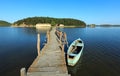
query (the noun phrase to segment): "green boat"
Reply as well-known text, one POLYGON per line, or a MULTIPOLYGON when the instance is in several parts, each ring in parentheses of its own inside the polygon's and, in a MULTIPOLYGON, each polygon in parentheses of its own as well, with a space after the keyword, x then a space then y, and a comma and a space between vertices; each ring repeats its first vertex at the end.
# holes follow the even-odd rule
POLYGON ((72 42, 69 48, 68 47, 67 55, 67 59, 68 65, 73 66, 77 63, 82 54, 84 46, 84 43, 83 42, 80 38, 72 42))

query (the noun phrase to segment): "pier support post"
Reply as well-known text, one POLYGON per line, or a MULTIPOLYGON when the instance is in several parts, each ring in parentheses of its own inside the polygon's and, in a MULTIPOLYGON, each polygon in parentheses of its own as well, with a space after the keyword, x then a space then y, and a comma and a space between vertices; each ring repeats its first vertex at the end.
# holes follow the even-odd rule
POLYGON ((20 76, 27 76, 26 69, 25 68, 21 68, 20 72, 20 76))
POLYGON ((38 32, 37 39, 37 48, 38 56, 40 56, 40 34, 38 32))

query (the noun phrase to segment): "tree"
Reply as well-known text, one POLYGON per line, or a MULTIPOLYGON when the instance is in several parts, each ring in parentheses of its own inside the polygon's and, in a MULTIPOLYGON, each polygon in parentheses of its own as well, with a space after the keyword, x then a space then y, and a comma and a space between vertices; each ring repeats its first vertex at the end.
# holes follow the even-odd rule
POLYGON ((57 24, 62 24, 72 26, 70 25, 74 26, 72 25, 76 26, 80 26, 85 27, 86 25, 86 23, 80 20, 68 18, 59 18, 45 17, 30 17, 28 18, 22 19, 17 21, 13 23, 13 25, 17 24, 18 26, 22 24, 23 24, 23 21, 27 26, 32 25, 34 26, 38 23, 48 23, 52 25, 53 26, 55 26, 57 24))
POLYGON ((51 23, 52 26, 55 26, 56 25, 55 21, 52 20, 51 23))

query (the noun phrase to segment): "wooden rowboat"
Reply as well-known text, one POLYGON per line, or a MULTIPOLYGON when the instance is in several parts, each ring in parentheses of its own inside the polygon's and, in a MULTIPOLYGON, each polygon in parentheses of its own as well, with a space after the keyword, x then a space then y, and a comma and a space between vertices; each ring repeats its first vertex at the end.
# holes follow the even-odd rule
POLYGON ((67 55, 67 59, 68 65, 73 66, 77 63, 82 54, 84 46, 84 45, 83 41, 79 38, 80 39, 77 39, 71 43, 70 47, 68 48, 67 55))

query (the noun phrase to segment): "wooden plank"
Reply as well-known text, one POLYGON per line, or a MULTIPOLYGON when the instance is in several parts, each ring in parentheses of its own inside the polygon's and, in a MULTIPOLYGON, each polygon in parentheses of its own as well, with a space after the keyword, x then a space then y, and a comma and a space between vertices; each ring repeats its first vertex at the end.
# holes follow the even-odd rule
POLYGON ((69 76, 71 75, 65 74, 61 74, 58 72, 32 72, 27 74, 30 76, 69 76))
POLYGON ((44 47, 41 52, 40 56, 37 56, 37 57, 30 67, 29 68, 27 74, 27 76, 70 76, 68 73, 67 66, 66 68, 66 63, 64 57, 65 59, 64 51, 63 53, 64 49, 63 50, 63 51, 59 48, 60 44, 58 43, 57 38, 55 34, 55 30, 56 31, 54 27, 50 32, 49 39, 48 39, 49 41, 44 47))

